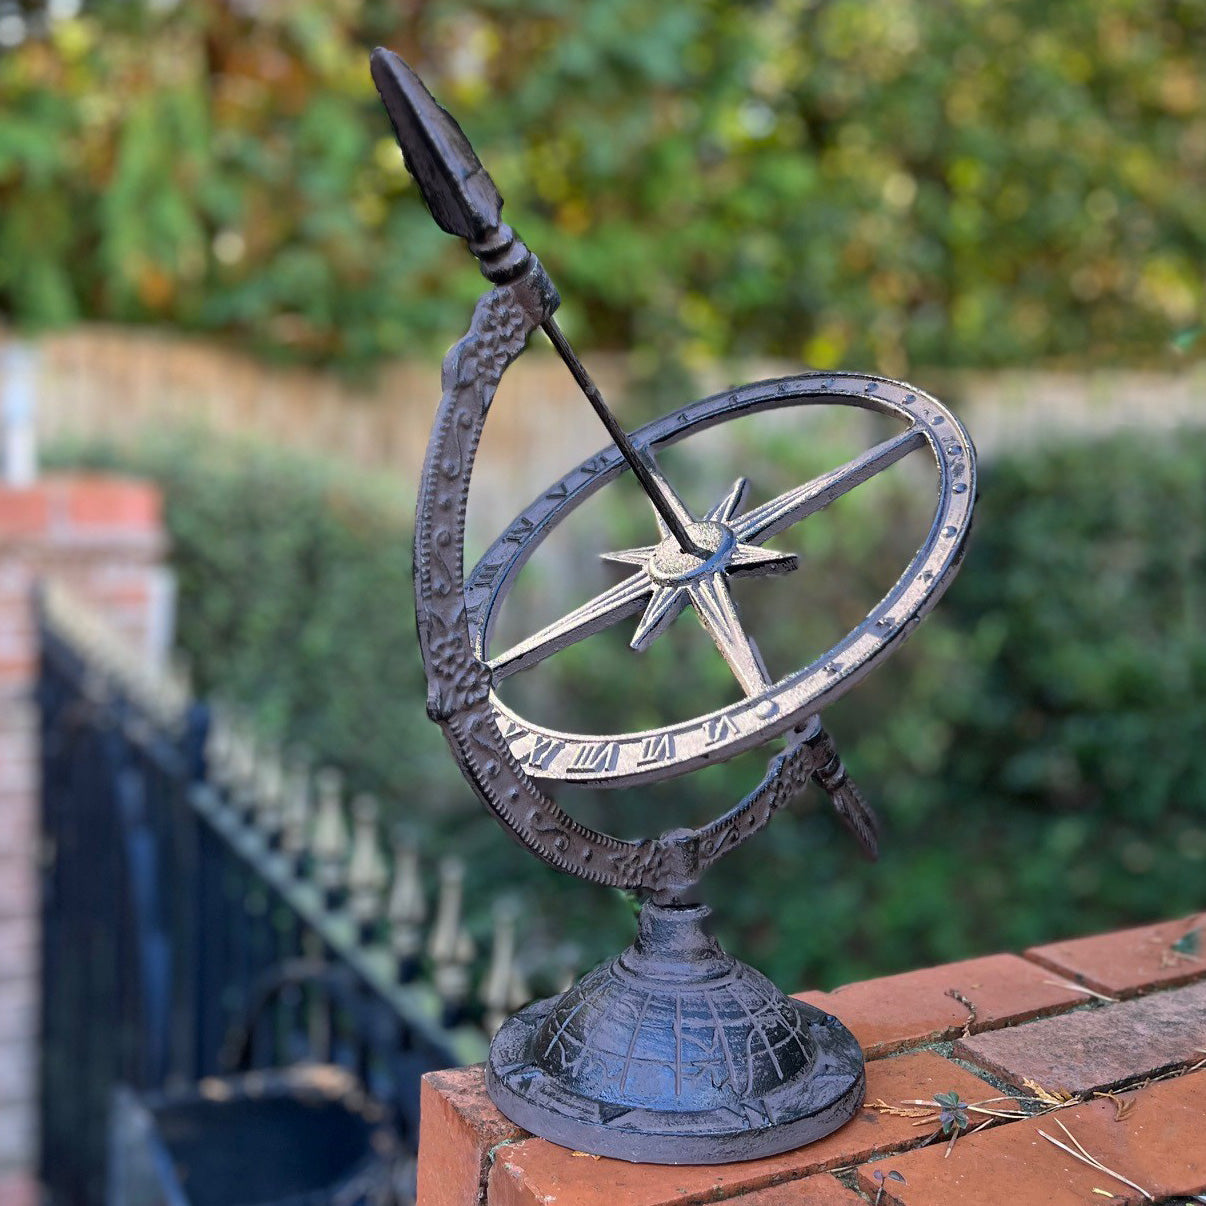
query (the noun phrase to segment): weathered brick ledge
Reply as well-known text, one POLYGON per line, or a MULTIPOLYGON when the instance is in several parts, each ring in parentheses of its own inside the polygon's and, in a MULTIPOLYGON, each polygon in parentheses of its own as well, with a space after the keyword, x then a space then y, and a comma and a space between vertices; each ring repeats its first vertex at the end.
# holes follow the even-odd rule
POLYGON ((499 1114, 485 1095, 481 1066, 429 1074, 424 1078, 417 1206, 660 1206, 725 1202, 740 1206, 937 1206, 1079 1206, 1092 1202, 1181 1202, 1206 1191, 1206 913, 1195 917, 1033 948, 1022 955, 989 956, 799 996, 838 1015, 857 1035, 868 1057, 865 1109, 835 1135, 796 1151, 742 1164, 673 1167, 637 1165, 571 1152, 522 1132, 499 1114), (951 1143, 937 1131, 936 1115, 911 1104, 953 1092, 968 1104, 1027 1116, 998 1118, 969 1110, 967 1130, 951 1143), (1132 1186, 1061 1151, 1040 1132, 1072 1148, 1073 1141, 1132 1186), (1043 1113, 1044 1100, 1071 1102, 1043 1113))

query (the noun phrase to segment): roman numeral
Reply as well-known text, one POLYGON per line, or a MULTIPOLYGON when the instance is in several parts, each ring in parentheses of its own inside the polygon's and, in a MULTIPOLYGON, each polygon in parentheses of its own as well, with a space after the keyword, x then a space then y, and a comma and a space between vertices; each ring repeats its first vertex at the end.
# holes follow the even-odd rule
POLYGON ((547 770, 560 752, 564 747, 564 742, 550 737, 536 736, 532 749, 526 758, 526 763, 531 767, 547 770))
POLYGON ((731 738, 737 735, 738 730, 732 719, 726 713, 710 718, 706 721, 705 728, 706 739, 709 745, 714 745, 731 738))
POLYGON ((614 770, 618 762, 619 748, 616 742, 581 743, 576 749, 570 765, 567 769, 567 773, 584 775, 614 770))
POLYGON ((666 761, 673 759, 675 752, 675 745, 674 738, 668 734, 661 734, 646 738, 643 743, 639 759, 640 764, 666 761))

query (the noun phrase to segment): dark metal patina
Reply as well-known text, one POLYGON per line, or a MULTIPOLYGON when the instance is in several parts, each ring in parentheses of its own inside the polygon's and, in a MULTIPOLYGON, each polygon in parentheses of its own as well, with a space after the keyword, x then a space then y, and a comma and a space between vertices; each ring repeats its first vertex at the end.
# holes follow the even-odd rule
POLYGON ((876 856, 875 817, 850 779, 818 714, 908 636, 954 576, 968 535, 975 492, 975 450, 958 420, 936 400, 906 384, 868 375, 811 373, 743 386, 694 403, 631 433, 624 432, 551 316, 560 300, 543 267, 501 219, 502 200, 459 127, 397 55, 380 49, 373 54, 372 72, 407 161, 439 226, 467 240, 494 288, 479 301, 469 331, 444 360, 444 388, 425 462, 416 518, 415 579, 419 640, 429 683, 428 712, 442 728, 465 775, 487 807, 527 848, 552 865, 586 880, 640 892, 644 900, 635 944, 557 997, 534 1003, 503 1023, 491 1048, 486 1084, 498 1108, 528 1130, 577 1149, 637 1161, 672 1163, 743 1160, 788 1149, 829 1134, 858 1111, 864 1092, 863 1061, 855 1038, 835 1018, 787 997, 757 972, 724 953, 703 928, 708 909, 687 902, 707 867, 756 833, 812 780, 822 786, 868 856, 876 856), (769 540, 920 447, 929 449, 938 471, 937 508, 929 533, 899 581, 856 628, 820 658, 774 682, 742 624, 727 584, 733 577, 792 572, 796 558, 763 547, 769 540), (641 611, 632 646, 645 649, 690 605, 744 690, 740 701, 690 720, 643 732, 602 735, 561 732, 527 722, 497 698, 495 684, 574 642, 641 611), (475 453, 500 377, 538 327, 546 331, 614 441, 532 501, 465 578, 463 555, 466 506, 475 453), (817 404, 854 405, 900 420, 905 429, 838 469, 746 510, 744 478, 702 516, 692 514, 656 465, 656 451, 699 430, 759 411, 817 404), (615 586, 508 650, 490 653, 494 620, 521 567, 557 523, 629 467, 653 505, 658 532, 649 545, 606 554, 634 571, 615 586), (784 736, 788 741, 753 792, 709 825, 636 841, 620 839, 579 824, 556 804, 546 787, 562 780, 600 789, 668 779, 784 736))

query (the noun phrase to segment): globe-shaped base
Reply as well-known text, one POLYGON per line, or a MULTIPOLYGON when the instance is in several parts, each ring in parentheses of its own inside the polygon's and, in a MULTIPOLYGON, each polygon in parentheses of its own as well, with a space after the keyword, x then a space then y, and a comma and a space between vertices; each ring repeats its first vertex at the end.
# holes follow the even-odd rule
POLYGON ((852 1034, 832 1016, 784 995, 766 977, 725 953, 702 926, 710 910, 703 906, 671 908, 647 903, 641 911, 636 942, 617 958, 593 969, 561 996, 533 1003, 506 1021, 492 1042, 487 1070, 487 1090, 503 1114, 532 1133, 577 1150, 638 1162, 677 1164, 729 1162, 757 1158, 798 1147, 835 1131, 861 1108, 865 1085, 862 1053, 852 1034))

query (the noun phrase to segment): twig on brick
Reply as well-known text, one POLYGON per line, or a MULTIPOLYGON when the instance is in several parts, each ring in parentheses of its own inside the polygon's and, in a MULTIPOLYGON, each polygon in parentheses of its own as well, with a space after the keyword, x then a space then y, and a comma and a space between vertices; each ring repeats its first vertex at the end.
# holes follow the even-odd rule
POLYGON ((1155 1202, 1155 1197, 1145 1189, 1109 1167, 1090 1154, 1061 1121, 1057 1117, 1056 1122, 1074 1146, 1070 1147, 1041 1129, 1038 1131, 1039 1135, 1079 1161, 1117 1180, 1138 1192, 1145 1200, 1155 1202))
POLYGON ((931 1121, 936 1119, 937 1111, 933 1102, 907 1101, 898 1106, 891 1105, 879 1098, 876 1102, 867 1104, 867 1108, 890 1115, 931 1121))
MULTIPOLYGON (((941 1112, 934 1100, 908 1099, 902 1101, 899 1106, 891 1106, 881 1100, 866 1107, 896 1116, 919 1119, 915 1125, 922 1125, 938 1121, 941 1112)), ((983 1115, 989 1118, 1021 1119, 1033 1117, 1029 1112, 987 1108, 994 1103, 1004 1101, 1015 1101, 1012 1097, 998 1096, 971 1103, 963 1102, 959 1103, 966 1111, 983 1115)))
POLYGON ((1135 1103, 1135 1097, 1123 1098, 1110 1091, 1104 1091, 1093 1094, 1098 1098, 1108 1099, 1115 1106, 1115 1114, 1114 1121, 1120 1121, 1129 1114, 1135 1103))
POLYGON ((1041 982, 1045 985, 1054 986, 1086 995, 1106 1003, 1117 1003, 1117 998, 1096 991, 1071 981, 1060 979, 1048 979, 1041 982))
POLYGON ((1040 1102, 1051 1108, 1058 1108, 1075 1103, 1079 1100, 1072 1094, 1063 1089, 1050 1090, 1046 1089, 1035 1081, 1024 1077, 1021 1082, 1025 1088, 1031 1091, 1040 1102))
POLYGON ((969 1014, 962 1031, 962 1038, 970 1037, 971 1031, 977 1020, 977 1010, 975 1004, 957 989, 951 988, 946 991, 945 995, 961 1004, 968 1010, 969 1014))

